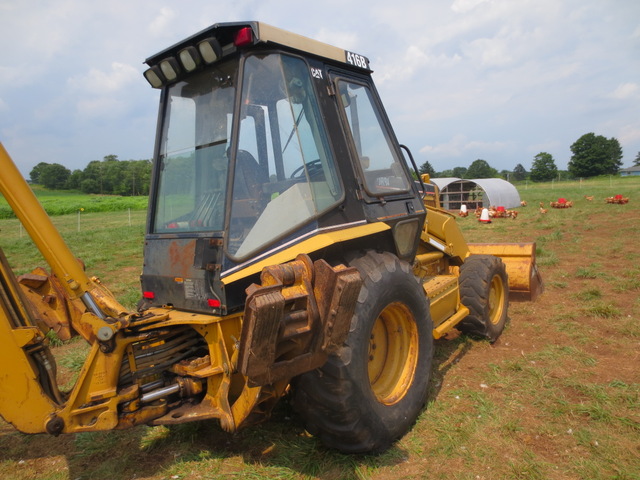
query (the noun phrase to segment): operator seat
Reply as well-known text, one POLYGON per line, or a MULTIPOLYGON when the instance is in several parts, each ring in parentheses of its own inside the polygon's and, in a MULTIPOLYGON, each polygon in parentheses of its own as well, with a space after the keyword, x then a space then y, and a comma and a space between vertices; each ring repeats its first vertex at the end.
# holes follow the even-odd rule
POLYGON ((236 158, 236 169, 235 173, 233 197, 234 200, 251 199, 262 200, 263 196, 263 185, 268 182, 268 176, 264 169, 260 166, 251 153, 245 150, 238 150, 236 158))

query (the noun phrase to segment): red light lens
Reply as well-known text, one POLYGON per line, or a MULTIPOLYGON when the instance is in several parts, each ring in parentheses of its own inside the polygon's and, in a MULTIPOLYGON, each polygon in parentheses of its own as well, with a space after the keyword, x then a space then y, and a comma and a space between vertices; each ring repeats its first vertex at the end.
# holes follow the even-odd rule
POLYGON ((150 291, 147 291, 143 292, 143 298, 148 299, 154 299, 155 297, 155 293, 150 291))
POLYGON ((209 307, 214 308, 216 308, 220 307, 221 304, 219 300, 217 299, 208 299, 208 303, 209 307))
POLYGON ((251 27, 244 27, 236 33, 234 40, 234 45, 238 47, 250 44, 253 40, 253 33, 251 27))

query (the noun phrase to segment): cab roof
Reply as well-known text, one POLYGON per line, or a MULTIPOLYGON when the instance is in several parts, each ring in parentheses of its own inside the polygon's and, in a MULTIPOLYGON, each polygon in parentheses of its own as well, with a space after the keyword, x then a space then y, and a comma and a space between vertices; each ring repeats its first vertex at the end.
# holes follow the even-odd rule
POLYGON ((150 57, 144 61, 151 68, 145 72, 145 76, 152 85, 157 88, 176 79, 181 71, 191 72, 203 63, 212 63, 241 49, 263 44, 278 46, 341 63, 351 68, 370 73, 369 60, 362 55, 321 42, 257 21, 217 23, 197 33, 150 57), (154 69, 154 74, 159 76, 160 84, 155 86, 148 72, 154 69), (214 56, 208 57, 206 52, 214 52, 214 56), (211 57, 215 60, 208 61, 211 57))

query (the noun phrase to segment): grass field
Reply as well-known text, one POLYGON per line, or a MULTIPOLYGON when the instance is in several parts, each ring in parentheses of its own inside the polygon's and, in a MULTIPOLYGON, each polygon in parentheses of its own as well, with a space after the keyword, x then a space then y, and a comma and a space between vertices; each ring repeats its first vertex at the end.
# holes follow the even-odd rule
MULTIPOLYGON (((234 435, 225 434, 212 421, 171 427, 137 427, 131 430, 56 437, 22 435, 6 424, 0 425, 0 477, 4 479, 251 479, 411 479, 640 480, 640 198, 640 178, 518 186, 522 199, 527 201, 516 219, 496 219, 490 224, 481 224, 471 217, 457 219, 469 242, 536 242, 539 267, 547 289, 536 302, 511 303, 510 321, 501 338, 494 345, 455 334, 437 342, 432 381, 426 407, 413 429, 387 452, 378 456, 347 456, 324 448, 315 438, 307 434, 286 400, 281 402, 270 421, 234 435), (575 203, 572 209, 550 209, 547 205, 561 196, 575 203), (618 194, 631 198, 627 205, 607 205, 603 199, 618 194), (540 213, 538 203, 546 204, 547 213, 540 213)), ((86 262, 89 273, 97 275, 129 306, 137 301, 144 226, 144 210, 71 214, 52 219, 76 254, 86 262)), ((0 220, 0 244, 18 274, 42 263, 15 219, 0 220)), ((82 361, 81 343, 59 347, 58 359, 73 369, 82 361)))
MULTIPOLYGON (((127 197, 111 195, 89 195, 75 192, 57 191, 49 191, 34 184, 32 188, 43 206, 49 215, 54 216, 72 214, 79 212, 93 213, 98 212, 110 212, 128 210, 145 210, 147 206, 147 197, 135 197, 131 196, 127 197)), ((6 219, 15 218, 13 212, 3 197, 0 196, 0 219, 6 219)))

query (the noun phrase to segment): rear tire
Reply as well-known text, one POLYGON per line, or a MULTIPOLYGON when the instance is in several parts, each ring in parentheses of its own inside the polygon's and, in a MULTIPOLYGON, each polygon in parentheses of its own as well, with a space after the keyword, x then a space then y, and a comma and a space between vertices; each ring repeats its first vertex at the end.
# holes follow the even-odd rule
POLYGON ((337 354, 331 356, 323 367, 302 375, 296 380, 294 401, 297 410, 304 419, 309 432, 317 436, 326 445, 346 453, 379 453, 386 449, 412 426, 425 403, 433 353, 432 323, 427 298, 408 264, 389 253, 369 252, 349 263, 360 271, 363 282, 347 339, 337 354))
POLYGON ((470 313, 457 327, 462 333, 485 338, 492 342, 496 341, 501 334, 507 321, 509 288, 505 265, 500 258, 492 255, 470 255, 460 268, 460 288, 462 304, 469 309, 470 313))

